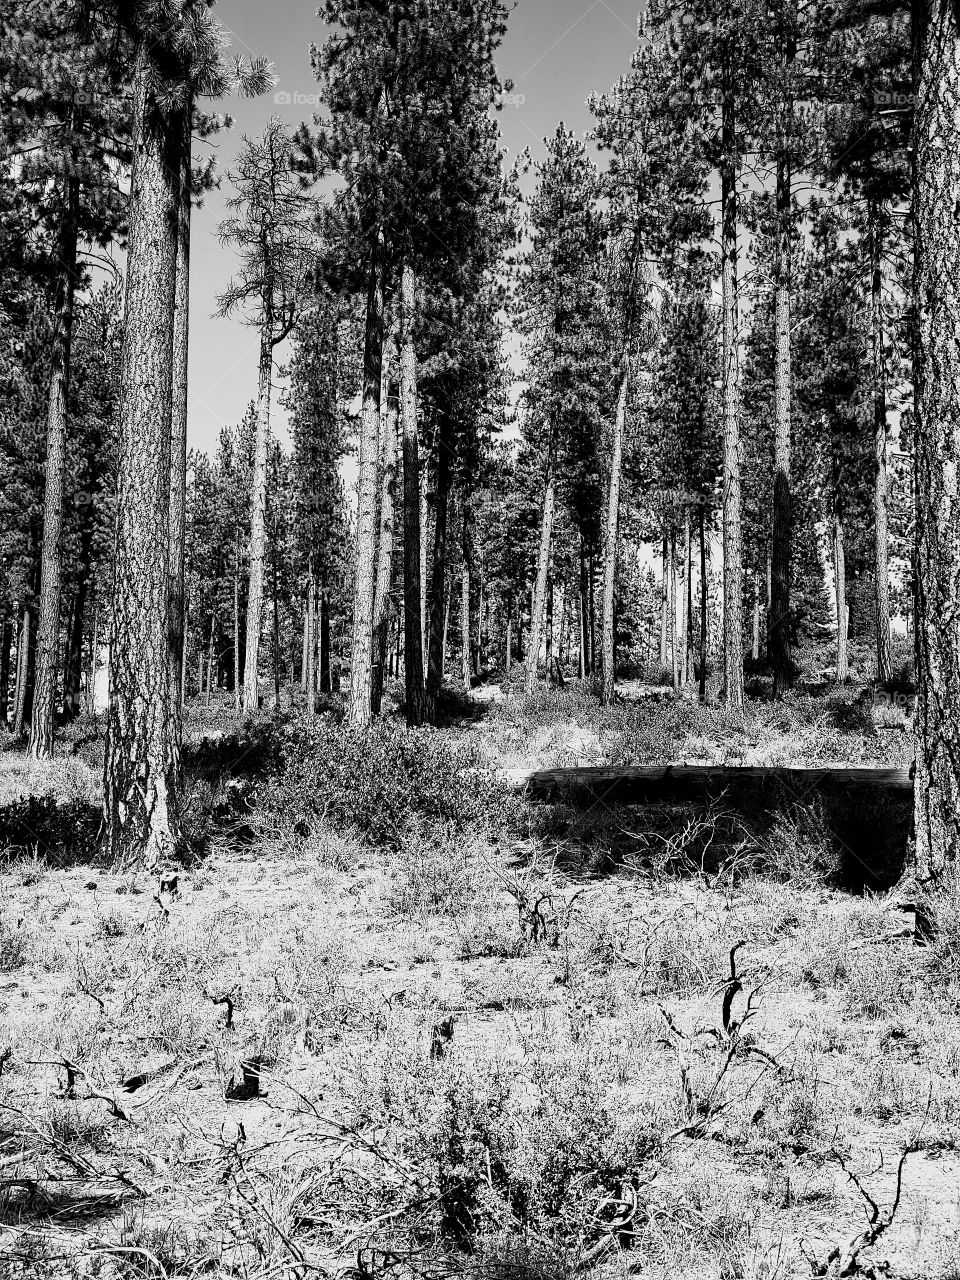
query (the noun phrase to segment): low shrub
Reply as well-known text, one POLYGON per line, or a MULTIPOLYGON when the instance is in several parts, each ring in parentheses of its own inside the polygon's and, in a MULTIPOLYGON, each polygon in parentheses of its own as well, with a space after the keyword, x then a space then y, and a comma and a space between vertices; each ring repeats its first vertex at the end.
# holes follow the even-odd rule
POLYGON ((505 830, 520 805, 474 747, 462 745, 428 729, 411 730, 385 721, 370 729, 358 729, 324 720, 315 723, 295 722, 278 729, 278 771, 261 789, 259 800, 282 824, 304 838, 321 822, 354 828, 371 844, 401 850, 406 833, 419 822, 427 822, 451 834, 467 832, 478 826, 493 834, 505 830))

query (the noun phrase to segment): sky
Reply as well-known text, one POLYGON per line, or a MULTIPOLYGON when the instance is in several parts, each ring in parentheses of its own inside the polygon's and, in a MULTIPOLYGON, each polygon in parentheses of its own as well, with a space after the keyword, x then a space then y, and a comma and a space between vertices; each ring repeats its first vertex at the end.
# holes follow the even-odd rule
MULTIPOLYGON (((581 133, 590 126, 587 96, 608 89, 628 68, 637 40, 637 23, 641 0, 515 0, 509 31, 498 60, 501 79, 513 81, 513 92, 498 117, 509 158, 529 147, 535 159, 542 157, 545 136, 554 132, 559 121, 581 133)), ((191 269, 191 335, 188 430, 191 447, 213 452, 222 427, 238 423, 256 391, 258 344, 256 331, 239 320, 215 317, 217 295, 226 287, 234 268, 233 249, 218 244, 217 231, 231 190, 226 179, 194 214, 191 269)), ((219 170, 227 174, 243 136, 257 136, 273 114, 291 126, 311 120, 318 88, 310 64, 310 43, 322 43, 326 32, 316 13, 316 0, 220 0, 216 14, 230 34, 233 54, 267 56, 278 81, 273 91, 256 100, 223 102, 217 109, 228 111, 235 119, 234 128, 213 141, 219 170)), ((280 438, 285 437, 285 414, 277 404, 274 421, 280 438)), ((280 366, 289 356, 288 343, 276 349, 280 366)), ((198 144, 195 154, 199 158, 207 144, 198 144)))

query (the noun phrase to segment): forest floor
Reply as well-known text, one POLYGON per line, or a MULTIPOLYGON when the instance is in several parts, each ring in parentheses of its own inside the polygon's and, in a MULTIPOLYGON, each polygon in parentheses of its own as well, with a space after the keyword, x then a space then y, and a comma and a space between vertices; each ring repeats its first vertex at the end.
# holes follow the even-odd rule
MULTIPOLYGON (((752 705, 743 726, 679 698, 644 699, 603 713, 590 694, 575 688, 526 700, 511 695, 418 742, 420 757, 376 755, 378 804, 321 794, 336 766, 341 786, 355 764, 328 760, 337 728, 310 727, 267 788, 244 791, 240 819, 212 831, 206 853, 164 880, 114 871, 97 860, 11 855, 3 866, 0 917, 0 1272, 4 1277, 453 1276, 553 1280, 581 1275, 760 1280, 829 1274, 953 1280, 960 1276, 960 896, 942 901, 935 943, 914 946, 912 913, 896 894, 851 895, 830 884, 828 833, 796 805, 753 835, 722 812, 612 810, 588 815, 528 806, 503 790, 476 791, 469 814, 446 812, 444 787, 473 785, 478 761, 506 768, 594 761, 908 762, 905 707, 845 694, 752 705), (407 815, 393 814, 389 760, 419 787, 407 815), (313 733, 324 761, 304 754, 313 733)), ((96 795, 96 767, 81 755, 38 770, 12 751, 0 757, 1 794, 96 795)), ((195 713, 193 736, 223 719, 195 713)))

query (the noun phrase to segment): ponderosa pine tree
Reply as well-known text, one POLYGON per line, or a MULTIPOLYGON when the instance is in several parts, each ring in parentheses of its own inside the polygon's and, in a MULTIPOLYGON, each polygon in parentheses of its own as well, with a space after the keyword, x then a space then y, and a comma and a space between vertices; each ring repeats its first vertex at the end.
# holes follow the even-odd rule
POLYGON ((191 86, 205 82, 223 58, 224 36, 203 0, 181 6, 165 0, 116 5, 116 15, 134 50, 133 162, 128 224, 127 278, 120 397, 120 433, 110 675, 111 695, 105 755, 104 813, 108 848, 115 862, 154 864, 176 850, 180 841, 179 799, 180 755, 171 708, 169 641, 171 450, 174 342, 179 213, 183 182, 184 144, 191 86))
POLYGON ((527 693, 533 692, 542 646, 558 493, 570 441, 582 438, 597 439, 602 418, 601 393, 608 386, 603 261, 605 226, 599 206, 600 183, 583 143, 561 124, 547 143, 547 156, 537 168, 537 187, 529 208, 530 246, 524 258, 518 293, 518 325, 524 335, 529 366, 524 435, 538 450, 542 461, 540 534, 525 683, 527 693))
POLYGON ((36 641, 36 675, 31 718, 30 752, 36 759, 52 756, 57 691, 60 683, 64 521, 71 346, 74 323, 74 300, 84 274, 82 243, 104 246, 121 231, 125 207, 114 170, 127 162, 128 125, 121 102, 128 89, 128 72, 110 24, 79 0, 57 0, 48 6, 29 3, 17 7, 0 52, 0 79, 6 155, 17 163, 20 188, 32 193, 41 221, 50 228, 53 254, 52 324, 47 412, 44 523, 36 641))
POLYGON ((960 14, 949 0, 924 0, 914 7, 915 71, 914 179, 913 194, 915 341, 916 558, 917 748, 915 799, 915 869, 921 882, 940 882, 960 857, 960 628, 957 617, 957 584, 960 578, 960 243, 956 223, 960 187, 960 14))
POLYGON ((255 455, 250 509, 249 570, 243 708, 249 714, 259 708, 259 657, 263 618, 266 543, 265 524, 274 352, 293 330, 310 268, 311 214, 309 200, 296 165, 297 152, 294 141, 277 119, 272 119, 260 139, 246 139, 230 178, 236 192, 227 204, 233 215, 220 225, 220 240, 236 246, 241 260, 240 272, 217 301, 221 316, 243 310, 260 334, 255 455))

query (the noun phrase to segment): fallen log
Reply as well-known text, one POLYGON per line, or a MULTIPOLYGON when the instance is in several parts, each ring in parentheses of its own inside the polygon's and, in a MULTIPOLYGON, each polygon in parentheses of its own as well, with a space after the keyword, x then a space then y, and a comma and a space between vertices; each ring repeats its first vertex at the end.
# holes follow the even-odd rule
POLYGON ((538 770, 509 770, 505 776, 510 785, 534 801, 584 810, 623 806, 684 806, 707 807, 718 805, 764 823, 774 814, 804 808, 816 809, 838 852, 844 884, 853 889, 886 889, 898 881, 904 866, 913 823, 913 776, 911 770, 850 767, 775 767, 704 765, 669 765, 665 766, 597 766, 538 770))
POLYGON ((759 796, 766 790, 787 788, 802 797, 824 789, 881 791, 905 796, 913 794, 913 778, 911 770, 850 767, 780 767, 697 765, 670 765, 662 766, 597 766, 534 770, 506 770, 508 782, 534 799, 550 802, 583 800, 622 804, 666 803, 715 798, 732 791, 747 791, 759 796))

